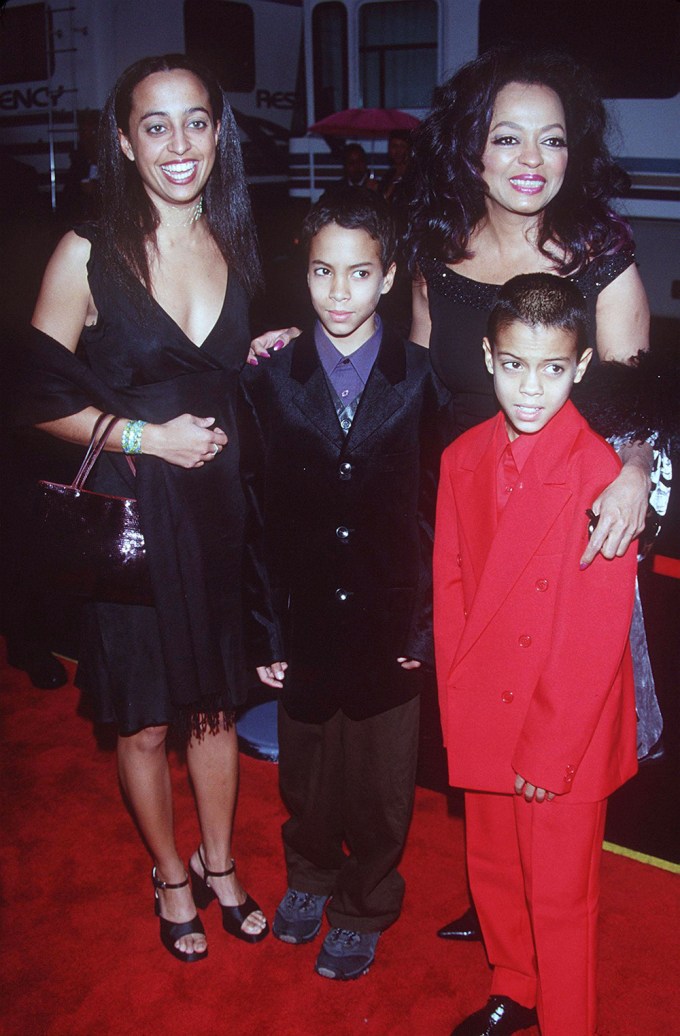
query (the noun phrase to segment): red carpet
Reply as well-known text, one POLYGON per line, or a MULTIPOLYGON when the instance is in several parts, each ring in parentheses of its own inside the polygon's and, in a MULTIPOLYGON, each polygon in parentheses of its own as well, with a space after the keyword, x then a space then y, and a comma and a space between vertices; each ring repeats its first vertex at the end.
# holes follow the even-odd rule
MULTIPOLYGON (((410 840, 403 866, 408 891, 401 920, 381 938, 377 961, 368 975, 352 984, 333 983, 312 973, 317 946, 290 947, 270 937, 260 946, 248 946, 224 935, 215 905, 204 915, 210 943, 210 958, 194 966, 181 965, 161 948, 152 907, 150 864, 118 794, 114 753, 98 747, 89 721, 77 715, 78 694, 70 685, 53 693, 35 691, 23 674, 3 666, 2 861, 3 985, 0 1031, 7 1036, 170 1036, 184 1033, 289 1036, 448 1036, 454 1024, 486 1000, 489 977, 480 945, 444 944, 433 933, 466 905, 461 820, 448 816, 445 796, 419 789, 410 840)), ((680 882, 677 875, 605 853, 604 890, 601 931, 600 1036, 668 1036, 677 1018, 677 964, 680 959, 680 882)), ((243 758, 235 847, 241 876, 271 918, 285 886, 278 829, 283 815, 277 792, 275 765, 243 758)), ((187 858, 198 838, 190 792, 182 764, 173 758, 179 845, 187 858)))

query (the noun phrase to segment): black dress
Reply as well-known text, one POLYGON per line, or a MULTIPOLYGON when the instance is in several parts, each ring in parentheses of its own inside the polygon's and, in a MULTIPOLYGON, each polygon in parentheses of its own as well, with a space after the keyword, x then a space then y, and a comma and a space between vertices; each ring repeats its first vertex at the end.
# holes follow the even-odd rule
MULTIPOLYGON (((500 286, 476 281, 461 275, 437 259, 427 258, 420 262, 420 270, 427 283, 432 329, 430 340, 430 357, 435 371, 452 394, 456 435, 494 415, 498 409, 493 390, 493 381, 483 362, 482 345, 489 314, 496 301, 500 286)), ((632 252, 627 251, 594 260, 571 278, 583 295, 587 306, 589 344, 595 350, 595 312, 598 294, 635 261, 632 252)))
POLYGON ((121 733, 129 734, 149 725, 179 722, 197 732, 216 726, 219 711, 231 711, 244 700, 241 598, 244 507, 239 478, 239 449, 235 417, 238 375, 246 359, 249 344, 248 303, 238 279, 230 272, 224 301, 217 323, 198 348, 141 285, 131 282, 128 289, 117 286, 102 263, 95 227, 77 229, 92 245, 87 277, 98 314, 97 324, 83 331, 79 353, 96 380, 111 389, 118 411, 108 399, 89 400, 126 416, 161 423, 184 413, 213 417, 228 436, 228 444, 215 459, 196 469, 184 469, 147 455, 137 458, 137 477, 133 479, 121 454, 103 453, 87 486, 118 495, 137 495, 154 593, 155 607, 91 603, 86 608, 77 685, 95 696, 101 721, 115 721, 121 733))

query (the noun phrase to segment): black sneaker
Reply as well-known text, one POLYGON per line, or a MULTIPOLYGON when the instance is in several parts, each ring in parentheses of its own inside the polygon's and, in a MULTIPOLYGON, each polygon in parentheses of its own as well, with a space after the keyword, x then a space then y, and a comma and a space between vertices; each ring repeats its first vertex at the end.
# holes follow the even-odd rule
POLYGON ((277 909, 273 923, 273 933, 279 940, 293 944, 302 944, 313 940, 320 930, 325 905, 329 897, 298 891, 289 887, 277 909))
POLYGON ((375 958, 375 952, 380 933, 376 931, 363 933, 337 928, 333 928, 326 937, 319 953, 315 967, 317 973, 326 978, 342 980, 356 979, 368 971, 375 958))

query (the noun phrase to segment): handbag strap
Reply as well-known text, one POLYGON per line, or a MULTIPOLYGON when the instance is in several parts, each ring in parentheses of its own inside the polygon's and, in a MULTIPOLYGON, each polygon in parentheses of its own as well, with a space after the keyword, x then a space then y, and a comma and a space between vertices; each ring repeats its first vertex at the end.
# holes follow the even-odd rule
MULTIPOLYGON (((104 448, 114 426, 118 422, 118 417, 102 413, 95 422, 88 447, 80 467, 70 488, 79 491, 83 489, 85 481, 89 476, 93 467, 104 448)), ((126 459, 133 475, 136 475, 136 468, 131 458, 126 454, 126 459)))

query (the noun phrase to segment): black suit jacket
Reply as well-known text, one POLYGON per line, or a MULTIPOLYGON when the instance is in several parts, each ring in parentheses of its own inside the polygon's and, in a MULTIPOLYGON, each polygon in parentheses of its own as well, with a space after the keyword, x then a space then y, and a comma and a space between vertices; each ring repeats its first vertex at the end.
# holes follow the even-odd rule
POLYGON ((317 355, 312 332, 308 333, 255 368, 246 368, 241 380, 252 423, 243 433, 244 483, 251 500, 250 549, 269 582, 269 601, 258 601, 253 609, 255 657, 258 666, 280 659, 289 663, 281 698, 291 717, 309 722, 322 722, 340 708, 353 719, 367 718, 403 703, 419 693, 421 673, 402 669, 395 659, 405 656, 432 663, 431 594, 431 554, 439 457, 446 431, 438 429, 449 397, 432 372, 428 351, 386 330, 348 436, 342 434, 327 379, 317 355))

